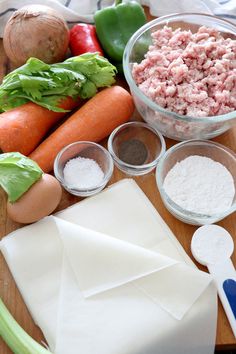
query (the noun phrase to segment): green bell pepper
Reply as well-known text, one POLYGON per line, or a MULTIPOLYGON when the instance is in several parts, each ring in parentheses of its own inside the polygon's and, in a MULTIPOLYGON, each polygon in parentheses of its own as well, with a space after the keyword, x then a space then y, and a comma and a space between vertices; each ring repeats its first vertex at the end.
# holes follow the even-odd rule
POLYGON ((131 1, 122 3, 122 1, 118 0, 115 2, 115 6, 108 7, 98 11, 95 13, 94 17, 97 35, 102 46, 107 55, 111 58, 110 59, 117 63, 122 63, 122 60, 125 47, 128 41, 133 34, 137 30, 146 23, 146 18, 145 13, 141 5, 135 1, 131 1))

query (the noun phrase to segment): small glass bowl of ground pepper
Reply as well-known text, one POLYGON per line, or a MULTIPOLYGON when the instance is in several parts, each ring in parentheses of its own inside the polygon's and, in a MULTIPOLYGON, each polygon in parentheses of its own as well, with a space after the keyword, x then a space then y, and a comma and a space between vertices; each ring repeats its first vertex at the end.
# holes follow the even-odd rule
POLYGON ((108 140, 108 149, 113 159, 116 166, 122 171, 127 174, 137 176, 147 174, 155 168, 159 160, 164 153, 166 149, 165 141, 163 137, 156 129, 145 123, 141 122, 133 121, 121 125, 112 132, 108 140))

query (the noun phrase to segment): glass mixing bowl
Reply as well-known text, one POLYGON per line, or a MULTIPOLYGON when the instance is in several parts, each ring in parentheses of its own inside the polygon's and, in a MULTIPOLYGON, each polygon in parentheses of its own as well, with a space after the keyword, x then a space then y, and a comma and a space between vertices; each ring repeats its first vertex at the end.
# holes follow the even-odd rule
POLYGON ((170 198, 164 189, 163 184, 166 176, 175 164, 190 156, 196 155, 208 157, 215 161, 220 163, 226 167, 233 177, 235 189, 236 191, 236 154, 231 150, 221 144, 205 140, 190 140, 179 143, 168 149, 159 162, 156 169, 156 181, 163 202, 170 213, 183 222, 194 225, 202 225, 215 223, 236 211, 236 192, 233 201, 231 205, 228 209, 216 214, 211 214, 209 215, 192 212, 181 207, 170 198))
POLYGON ((173 29, 180 28, 186 30, 190 30, 194 33, 202 26, 213 28, 219 31, 226 38, 236 39, 236 26, 227 21, 210 15, 184 13, 186 14, 175 14, 158 18, 148 23, 139 29, 130 39, 125 49, 123 60, 124 75, 128 83, 137 109, 145 121, 156 128, 162 135, 176 140, 203 139, 209 139, 219 135, 228 130, 236 121, 236 111, 231 112, 223 115, 197 118, 179 114, 167 110, 158 105, 144 94, 138 87, 135 82, 132 75, 132 68, 134 63, 140 63, 143 59, 145 54, 148 50, 149 45, 152 43, 151 38, 151 33, 167 25, 173 29))

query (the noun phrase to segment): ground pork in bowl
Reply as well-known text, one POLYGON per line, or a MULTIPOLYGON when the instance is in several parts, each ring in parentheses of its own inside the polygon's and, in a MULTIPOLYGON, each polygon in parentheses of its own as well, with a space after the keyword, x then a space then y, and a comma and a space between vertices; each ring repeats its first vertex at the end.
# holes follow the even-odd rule
POLYGON ((200 14, 175 14, 153 20, 138 30, 132 37, 126 47, 123 60, 124 73, 134 99, 137 109, 145 121, 155 127, 165 136, 177 140, 200 139, 209 139, 221 134, 230 128, 236 121, 236 26, 227 21, 213 16, 200 14))

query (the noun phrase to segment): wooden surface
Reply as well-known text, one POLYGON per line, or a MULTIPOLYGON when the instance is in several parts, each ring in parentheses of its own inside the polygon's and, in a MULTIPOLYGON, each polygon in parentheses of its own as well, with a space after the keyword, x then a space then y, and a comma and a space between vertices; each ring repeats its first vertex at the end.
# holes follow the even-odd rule
MULTIPOLYGON (((15 318, 28 333, 39 342, 44 339, 41 332, 34 324, 21 297, 9 270, 1 254, 0 255, 0 296, 15 318)), ((162 202, 156 185, 154 172, 144 176, 135 178, 135 180, 156 208, 162 217, 171 229, 186 251, 190 256, 190 244, 191 238, 196 227, 185 224, 174 218, 165 208, 162 202)), ((228 322, 221 305, 219 303, 217 337, 216 343, 217 349, 236 349, 236 341, 232 333, 228 322)), ((2 189, 0 192, 0 239, 12 231, 22 226, 13 222, 7 217, 6 208, 6 197, 2 189)), ((214 140, 225 145, 235 151, 236 149, 236 127, 214 140)), ((219 224, 228 230, 236 242, 236 213, 221 221, 219 224)), ((5 74, 11 70, 10 65, 4 53, 2 42, 0 40, 0 81, 5 74)), ((62 199, 57 211, 61 210, 81 199, 70 195, 64 190, 62 199)), ((115 169, 112 179, 110 184, 128 176, 115 169)), ((10 354, 11 352, 0 338, 0 354, 10 354)), ((166 138, 167 148, 177 143, 166 138)), ((236 250, 231 258, 236 266, 236 250)), ((206 270, 203 266, 201 269, 206 270)))

